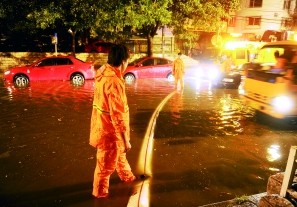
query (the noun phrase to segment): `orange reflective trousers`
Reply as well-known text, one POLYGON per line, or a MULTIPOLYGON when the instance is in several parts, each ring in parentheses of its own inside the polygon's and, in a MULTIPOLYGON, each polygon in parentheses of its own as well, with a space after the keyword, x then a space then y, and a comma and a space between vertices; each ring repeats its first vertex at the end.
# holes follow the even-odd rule
POLYGON ((108 150, 104 150, 98 149, 97 152, 97 162, 94 174, 93 189, 93 190, 92 194, 96 197, 104 197, 108 195, 109 183, 110 175, 116 170, 121 180, 125 182, 131 182, 135 180, 135 177, 131 171, 130 165, 129 164, 126 158, 126 153, 124 153, 124 149, 118 150, 119 149, 108 150))

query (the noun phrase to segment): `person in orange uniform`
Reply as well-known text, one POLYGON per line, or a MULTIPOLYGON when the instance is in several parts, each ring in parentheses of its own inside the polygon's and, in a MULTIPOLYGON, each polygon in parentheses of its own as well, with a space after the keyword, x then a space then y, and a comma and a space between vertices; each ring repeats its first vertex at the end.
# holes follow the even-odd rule
POLYGON ((175 79, 175 89, 178 89, 178 84, 180 84, 180 89, 183 90, 184 86, 184 80, 185 68, 183 60, 181 58, 182 53, 180 51, 178 54, 178 58, 176 59, 175 60, 173 64, 173 68, 172 72, 175 79))
POLYGON ((226 74, 230 73, 232 69, 233 61, 230 55, 223 55, 221 66, 221 71, 225 74, 226 74))
POLYGON ((131 149, 130 139, 129 112, 125 90, 124 79, 123 81, 122 74, 128 65, 129 53, 127 47, 123 45, 116 45, 111 48, 108 57, 108 63, 96 71, 92 114, 91 118, 90 145, 97 148, 97 161, 94 175, 92 195, 97 198, 103 198, 108 196, 109 190, 109 180, 112 173, 116 170, 121 180, 125 182, 133 182, 136 178, 132 172, 125 153, 131 149))

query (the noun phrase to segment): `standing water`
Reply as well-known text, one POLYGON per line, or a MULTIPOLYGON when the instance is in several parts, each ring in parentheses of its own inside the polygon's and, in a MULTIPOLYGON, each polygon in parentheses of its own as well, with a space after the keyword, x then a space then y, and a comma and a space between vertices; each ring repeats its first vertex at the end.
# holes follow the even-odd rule
MULTIPOLYGON (((290 147, 297 144, 295 130, 287 130, 277 129, 265 124, 265 120, 259 121, 254 118, 254 112, 244 106, 236 90, 229 89, 198 88, 193 86, 191 81, 186 80, 184 93, 176 93, 168 102, 160 113, 156 125, 153 149, 151 195, 151 206, 197 206, 229 199, 239 196, 260 193, 266 191, 267 178, 276 172, 284 171, 290 147)), ((0 142, 0 196, 2 201, 19 206, 32 206, 47 203, 63 206, 76 204, 84 201, 91 200, 91 193, 96 150, 88 145, 93 92, 93 81, 87 81, 83 87, 72 86, 68 81, 35 82, 26 88, 17 88, 0 84, 0 142)), ((173 84, 163 80, 151 80, 147 79, 126 85, 130 112, 132 149, 127 156, 132 168, 136 168, 139 153, 146 128, 155 109, 166 96, 173 91, 173 84)), ((114 188, 118 185, 118 178, 115 172, 111 179, 111 190, 115 195, 111 202, 122 202, 121 195, 122 191, 114 188)))

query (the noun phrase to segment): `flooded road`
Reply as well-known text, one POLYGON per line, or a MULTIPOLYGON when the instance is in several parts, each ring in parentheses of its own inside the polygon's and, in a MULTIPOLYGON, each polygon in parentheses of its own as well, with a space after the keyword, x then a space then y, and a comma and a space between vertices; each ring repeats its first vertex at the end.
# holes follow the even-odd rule
MULTIPOLYGON (((237 90, 229 89, 217 89, 199 88, 190 80, 186 80, 184 93, 175 94, 164 107, 157 120, 154 140, 153 161, 152 165, 153 173, 151 191, 151 206, 196 206, 229 199, 237 196, 253 194, 266 191, 267 178, 278 171, 284 171, 290 147, 297 144, 296 129, 277 129, 270 126, 265 119, 258 120, 254 119, 254 112, 242 105, 237 90)), ((0 142, 0 188, 1 206, 45 206, 45 202, 49 206, 94 206, 91 196, 92 183, 95 164, 95 150, 88 145, 89 129, 92 103, 93 87, 93 81, 87 81, 83 87, 74 87, 68 82, 33 82, 30 87, 23 89, 5 86, 0 81, 0 142)), ((132 168, 135 170, 144 134, 150 118, 158 104, 173 90, 173 84, 162 80, 143 80, 127 86, 127 93, 131 116, 131 139, 132 149, 127 155, 132 168)), ((117 175, 113 174, 111 181, 111 188, 119 183, 117 175)), ((114 195, 114 201, 111 205, 126 199, 118 195, 114 195)))
POLYGON ((188 88, 182 93, 175 94, 163 109, 158 118, 156 126, 153 159, 152 206, 198 206, 227 200, 244 195, 250 195, 265 192, 267 183, 268 177, 285 169, 290 147, 297 144, 296 127, 284 125, 282 129, 274 127, 280 125, 276 121, 264 116, 255 115, 255 112, 243 105, 237 91, 233 89, 221 89, 195 88, 193 83, 188 80, 188 88))

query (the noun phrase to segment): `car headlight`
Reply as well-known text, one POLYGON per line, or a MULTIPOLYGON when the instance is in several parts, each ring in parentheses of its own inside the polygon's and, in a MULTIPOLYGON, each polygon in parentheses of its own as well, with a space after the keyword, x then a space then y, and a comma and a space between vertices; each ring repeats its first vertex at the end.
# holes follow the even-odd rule
POLYGON ((208 78, 212 80, 213 80, 217 79, 219 75, 219 71, 215 68, 210 68, 208 72, 208 78))
POLYGON ((272 105, 276 111, 282 113, 286 113, 290 111, 294 108, 294 101, 288 96, 277 96, 279 97, 275 97, 272 101, 272 105))
POLYGON ((203 72, 201 68, 197 68, 195 72, 195 77, 198 78, 202 78, 203 74, 203 72))
POLYGON ((4 75, 9 75, 10 73, 9 69, 8 71, 6 71, 5 70, 4 75))

